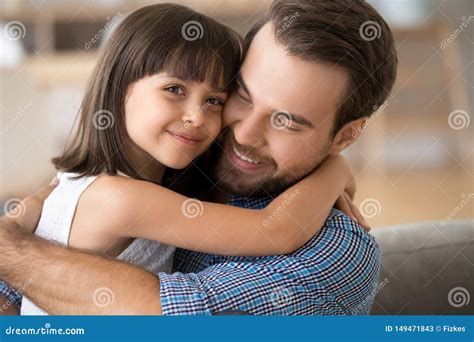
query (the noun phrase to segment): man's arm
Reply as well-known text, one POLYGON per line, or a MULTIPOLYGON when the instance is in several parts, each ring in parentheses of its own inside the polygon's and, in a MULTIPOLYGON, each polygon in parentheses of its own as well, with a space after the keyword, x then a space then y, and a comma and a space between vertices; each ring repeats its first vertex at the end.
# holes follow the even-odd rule
POLYGON ((13 220, 0 219, 0 277, 17 289, 26 283, 30 284, 24 287, 24 294, 50 314, 66 315, 71 314, 87 315, 138 314, 161 314, 159 295, 159 283, 156 276, 141 269, 123 262, 107 259, 53 244, 28 233, 13 220), (101 298, 104 294, 109 296, 105 304, 101 298))
POLYGON ((23 211, 21 215, 7 215, 0 218, 0 278, 14 288, 21 288, 24 295, 28 297, 36 304, 51 314, 63 315, 74 314, 78 315, 149 314, 161 314, 161 307, 159 295, 159 282, 156 276, 142 269, 126 263, 97 256, 51 243, 32 234, 39 221, 44 201, 58 182, 53 180, 50 186, 35 194, 27 197, 22 201, 23 211))

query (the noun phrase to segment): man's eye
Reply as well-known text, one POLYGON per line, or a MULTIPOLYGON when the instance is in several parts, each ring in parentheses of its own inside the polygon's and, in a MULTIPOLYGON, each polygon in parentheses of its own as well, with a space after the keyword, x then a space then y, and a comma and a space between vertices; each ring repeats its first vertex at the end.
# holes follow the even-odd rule
POLYGON ((224 104, 224 101, 222 99, 215 97, 211 97, 213 98, 209 98, 206 102, 206 104, 212 105, 216 105, 220 106, 224 104))
POLYGON ((184 95, 184 91, 182 87, 178 86, 170 86, 166 88, 165 89, 165 90, 176 95, 184 95))

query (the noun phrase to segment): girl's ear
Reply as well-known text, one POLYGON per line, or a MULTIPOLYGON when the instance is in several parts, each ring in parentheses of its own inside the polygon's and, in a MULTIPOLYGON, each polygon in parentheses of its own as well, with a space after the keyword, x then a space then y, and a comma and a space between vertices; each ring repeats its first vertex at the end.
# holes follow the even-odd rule
POLYGON ((356 141, 366 126, 368 120, 367 116, 350 122, 345 125, 339 130, 334 138, 331 146, 328 154, 334 155, 338 154, 356 141))

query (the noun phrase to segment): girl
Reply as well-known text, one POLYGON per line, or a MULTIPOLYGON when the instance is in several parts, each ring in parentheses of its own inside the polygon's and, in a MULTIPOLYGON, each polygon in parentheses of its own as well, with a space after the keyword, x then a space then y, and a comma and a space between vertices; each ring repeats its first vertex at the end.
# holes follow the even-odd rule
MULTIPOLYGON (((62 244, 123 260, 145 268, 150 272, 171 271, 174 246, 208 253, 234 255, 271 255, 291 252, 300 247, 321 228, 333 204, 352 180, 348 165, 342 157, 330 159, 320 169, 275 199, 267 208, 260 210, 244 209, 187 198, 160 185, 166 168, 183 169, 207 149, 221 131, 221 110, 241 58, 240 38, 232 30, 210 18, 178 5, 160 4, 141 8, 126 18, 115 31, 101 54, 82 103, 78 125, 63 155, 52 160, 59 172, 60 183, 45 203, 36 234, 44 238, 55 240, 62 244), (272 215, 285 202, 285 214, 272 215), (321 213, 315 217, 313 203, 318 203, 321 213), (294 193, 302 198, 293 201, 294 193)), ((24 297, 21 314, 47 314, 24 297)))

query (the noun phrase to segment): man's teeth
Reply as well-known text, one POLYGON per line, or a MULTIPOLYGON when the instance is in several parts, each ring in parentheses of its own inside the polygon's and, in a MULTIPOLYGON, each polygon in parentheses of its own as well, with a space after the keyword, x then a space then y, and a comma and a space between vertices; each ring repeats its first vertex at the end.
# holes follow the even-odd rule
POLYGON ((234 147, 233 146, 233 150, 236 155, 241 159, 248 162, 255 164, 259 164, 260 162, 253 160, 247 157, 242 154, 234 147))

